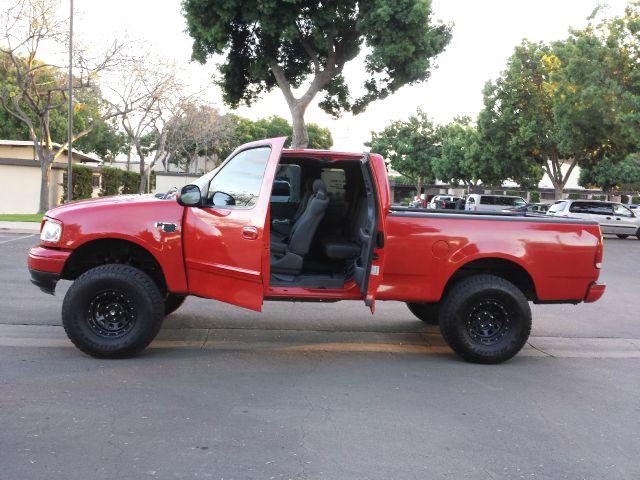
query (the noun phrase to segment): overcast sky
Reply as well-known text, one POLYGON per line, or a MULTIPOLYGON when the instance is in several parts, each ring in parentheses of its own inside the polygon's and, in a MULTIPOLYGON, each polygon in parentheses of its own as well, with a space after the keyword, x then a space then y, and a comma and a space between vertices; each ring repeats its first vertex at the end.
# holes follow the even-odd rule
MULTIPOLYGON (((476 116, 482 106, 482 89, 485 82, 498 76, 515 46, 524 38, 547 41, 564 38, 570 27, 582 27, 598 2, 594 0, 433 0, 433 19, 454 24, 452 41, 444 52, 435 59, 436 68, 427 82, 405 88, 383 101, 373 102, 365 112, 357 116, 346 115, 335 121, 316 106, 321 96, 307 109, 306 119, 332 130, 335 149, 360 151, 370 138, 370 132, 380 130, 392 120, 406 118, 420 108, 438 123, 445 123, 460 115, 476 116)), ((222 103, 220 93, 210 80, 215 71, 215 58, 206 65, 190 63, 191 41, 186 33, 179 0, 110 0, 106 2, 91 0, 75 0, 75 32, 82 42, 98 45, 116 36, 133 38, 135 45, 171 58, 183 66, 184 75, 195 91, 206 87, 206 98, 223 110, 228 110, 222 103)), ((290 114, 280 92, 276 89, 250 108, 242 107, 236 113, 254 119, 275 114, 290 119, 290 114)), ((357 59, 345 66, 345 74, 350 84, 361 83, 364 76, 362 63, 357 59)), ((609 14, 622 14, 626 0, 608 0, 609 14)), ((68 3, 63 0, 60 7, 66 12, 68 3)), ((0 4, 6 4, 8 0, 0 0, 0 4)))

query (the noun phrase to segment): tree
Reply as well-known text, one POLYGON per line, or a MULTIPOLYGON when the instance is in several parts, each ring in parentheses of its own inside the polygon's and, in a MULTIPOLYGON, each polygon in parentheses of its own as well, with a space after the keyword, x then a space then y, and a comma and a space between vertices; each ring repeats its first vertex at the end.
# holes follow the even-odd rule
POLYGON ((193 59, 204 63, 209 55, 226 55, 219 69, 221 76, 218 82, 223 91, 224 101, 233 107, 243 103, 250 104, 262 94, 278 86, 283 94, 291 113, 293 125, 292 148, 305 148, 309 141, 303 118, 307 107, 319 92, 324 91, 325 96, 319 107, 337 117, 342 111, 361 112, 374 100, 384 98, 405 85, 427 80, 431 66, 431 59, 442 51, 450 40, 450 26, 432 24, 430 0, 414 0, 320 1, 298 0, 265 2, 260 0, 183 0, 183 9, 189 33, 193 39, 193 59), (344 65, 358 55, 364 45, 367 51, 365 62, 366 75, 361 94, 354 98, 343 73, 344 65), (304 92, 297 98, 293 90, 304 85, 304 92))
POLYGON ((472 125, 470 117, 461 117, 442 127, 438 128, 437 134, 441 143, 441 156, 433 159, 432 164, 434 175, 441 180, 455 184, 462 182, 470 191, 480 183, 481 155, 477 129, 472 125))
POLYGON ((560 198, 565 185, 576 166, 587 168, 606 157, 619 162, 630 153, 638 150, 640 122, 638 107, 640 103, 639 42, 638 29, 640 15, 637 4, 631 4, 623 17, 596 22, 597 10, 585 31, 571 31, 567 39, 549 45, 524 41, 516 49, 498 80, 487 84, 484 95, 485 107, 479 116, 479 128, 486 147, 485 154, 496 157, 510 175, 519 172, 535 172, 536 164, 548 175, 554 187, 556 198, 560 198))
POLYGON ((631 154, 624 160, 620 162, 613 162, 607 158, 605 158, 589 168, 584 168, 580 170, 579 185, 587 188, 598 187, 610 195, 615 191, 636 191, 640 190, 640 154, 631 154))
POLYGON ((178 114, 171 118, 166 125, 168 135, 165 148, 168 152, 173 163, 183 168, 186 173, 193 165, 193 171, 198 173, 198 160, 203 157, 207 160, 213 160, 218 163, 222 154, 226 151, 234 133, 234 122, 230 115, 221 115, 217 109, 189 100, 178 108, 178 114))
POLYGON ((121 77, 111 89, 115 98, 111 105, 113 109, 120 117, 122 126, 129 147, 137 157, 140 177, 140 182, 138 192, 142 194, 147 191, 147 180, 155 163, 167 163, 175 151, 167 147, 167 140, 170 134, 172 124, 170 120, 183 114, 182 108, 190 103, 184 94, 184 88, 178 78, 175 66, 164 61, 148 57, 128 59, 120 71, 121 77))
POLYGON ((433 182, 435 178, 432 166, 433 161, 441 156, 441 147, 436 128, 423 111, 419 110, 406 121, 394 121, 381 132, 377 133, 372 132, 372 139, 369 145, 372 152, 381 154, 389 163, 392 169, 414 181, 417 185, 417 190, 420 194, 423 182, 433 182))
MULTIPOLYGON (((236 145, 267 138, 272 138, 285 136, 289 138, 285 144, 286 148, 291 148, 293 131, 292 125, 284 118, 277 116, 260 119, 255 121, 240 117, 235 117, 236 121, 235 133, 234 137, 236 145)), ((309 139, 308 148, 317 149, 329 149, 333 146, 333 141, 331 133, 329 129, 321 127, 314 123, 310 123, 306 125, 308 131, 309 139)))
MULTIPOLYGON (((41 181, 39 211, 43 212, 49 209, 49 196, 51 169, 53 163, 68 147, 66 139, 58 147, 54 145, 52 122, 61 117, 53 112, 63 113, 66 109, 68 89, 66 73, 57 66, 39 61, 39 51, 53 45, 64 45, 66 38, 65 21, 58 19, 55 13, 57 4, 54 0, 20 0, 0 15, 0 21, 4 28, 4 45, 0 45, 2 60, 0 103, 5 111, 20 123, 27 131, 41 165, 41 181)), ((77 74, 73 80, 74 95, 78 99, 73 110, 84 108, 83 96, 95 97, 100 96, 94 81, 99 72, 113 66, 121 47, 115 42, 111 49, 97 60, 89 62, 83 50, 77 49, 74 61, 77 74)), ((85 136, 99 124, 114 116, 114 111, 90 110, 91 114, 81 131, 73 135, 73 141, 85 136)))

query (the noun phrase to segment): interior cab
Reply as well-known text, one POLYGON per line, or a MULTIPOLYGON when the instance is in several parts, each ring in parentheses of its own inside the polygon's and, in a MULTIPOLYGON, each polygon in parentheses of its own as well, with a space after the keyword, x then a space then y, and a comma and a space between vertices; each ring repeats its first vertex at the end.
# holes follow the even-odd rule
POLYGON ((176 200, 186 208, 183 219, 183 250, 190 294, 218 300, 260 311, 264 298, 330 301, 361 298, 373 310, 376 290, 381 280, 383 230, 380 198, 376 189, 374 170, 384 176, 383 159, 375 157, 375 169, 368 154, 346 154, 324 151, 283 149, 285 137, 247 143, 235 150, 220 167, 182 189, 176 200))
POLYGON ((338 158, 285 151, 277 167, 272 189, 269 212, 270 232, 270 271, 269 286, 274 287, 300 287, 318 289, 343 289, 350 286, 366 287, 368 268, 377 239, 378 211, 375 190, 365 157, 338 158))

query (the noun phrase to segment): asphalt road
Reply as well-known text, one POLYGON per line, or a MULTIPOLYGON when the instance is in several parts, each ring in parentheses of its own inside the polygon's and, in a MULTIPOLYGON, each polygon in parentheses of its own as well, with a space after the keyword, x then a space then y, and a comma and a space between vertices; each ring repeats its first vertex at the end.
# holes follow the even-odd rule
MULTIPOLYGON (((26 251, 36 238, 0 234, 0 473, 0 479, 296 479, 640 479, 640 382, 640 359, 624 355, 620 358, 571 358, 543 355, 531 348, 501 366, 481 366, 464 363, 439 344, 437 330, 411 318, 404 304, 380 302, 374 317, 358 302, 322 305, 269 302, 261 315, 210 301, 190 298, 182 309, 168 317, 159 342, 135 360, 102 361, 89 358, 68 345, 59 328, 61 298, 68 285, 61 284, 56 297, 43 295, 29 283, 25 263, 26 251), (6 333, 26 332, 33 343, 7 338, 6 333)), ((620 339, 640 340, 637 270, 640 263, 640 240, 606 239, 603 278, 609 285, 605 297, 595 304, 575 306, 535 306, 533 338, 569 339, 577 346, 601 341, 620 339)), ((600 356, 586 348, 585 357, 600 356)))

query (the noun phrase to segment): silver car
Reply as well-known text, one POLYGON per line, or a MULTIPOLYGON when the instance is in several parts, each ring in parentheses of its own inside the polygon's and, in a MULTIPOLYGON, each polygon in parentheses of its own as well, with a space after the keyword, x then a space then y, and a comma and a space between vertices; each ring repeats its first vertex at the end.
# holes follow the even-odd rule
POLYGON ((623 239, 633 235, 640 239, 640 217, 634 212, 621 203, 604 201, 588 200, 562 200, 554 203, 547 212, 548 215, 592 220, 599 223, 603 234, 614 234, 623 239))

